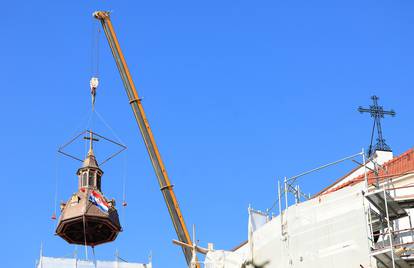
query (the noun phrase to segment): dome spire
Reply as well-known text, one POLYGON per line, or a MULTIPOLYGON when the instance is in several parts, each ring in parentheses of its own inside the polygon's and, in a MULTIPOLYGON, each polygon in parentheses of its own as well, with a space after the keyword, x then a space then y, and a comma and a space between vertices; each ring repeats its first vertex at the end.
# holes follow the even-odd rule
POLYGON ((94 167, 98 168, 99 167, 93 150, 93 142, 99 140, 96 138, 94 138, 94 133, 90 130, 87 132, 89 133, 89 137, 85 137, 83 138, 89 140, 89 150, 87 155, 84 161, 83 162, 83 167, 94 167))

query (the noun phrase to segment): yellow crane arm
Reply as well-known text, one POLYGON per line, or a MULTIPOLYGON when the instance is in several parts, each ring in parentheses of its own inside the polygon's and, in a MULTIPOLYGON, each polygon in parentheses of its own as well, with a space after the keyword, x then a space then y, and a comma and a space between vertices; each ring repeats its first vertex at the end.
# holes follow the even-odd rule
MULTIPOLYGON (((179 240, 184 243, 192 245, 189 233, 184 221, 177 199, 173 190, 173 186, 170 182, 163 162, 147 119, 140 99, 138 95, 128 67, 122 52, 109 16, 109 12, 101 11, 97 11, 92 15, 101 22, 103 28, 114 58, 120 74, 131 106, 144 141, 159 183, 160 189, 163 195, 176 232, 179 240)), ((187 247, 182 247, 187 263, 190 264, 192 257, 191 249, 187 247)))

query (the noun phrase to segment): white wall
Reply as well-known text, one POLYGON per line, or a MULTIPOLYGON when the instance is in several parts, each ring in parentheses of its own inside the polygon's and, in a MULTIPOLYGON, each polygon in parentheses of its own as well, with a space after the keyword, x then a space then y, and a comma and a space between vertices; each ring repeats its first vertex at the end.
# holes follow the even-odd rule
POLYGON ((149 264, 127 263, 119 261, 120 262, 112 261, 97 261, 97 265, 95 267, 94 263, 90 261, 86 261, 78 260, 71 258, 60 258, 44 257, 42 256, 38 263, 37 268, 149 268, 153 265, 149 264))
MULTIPOLYGON (((253 233, 253 255, 255 263, 259 265, 268 262, 265 268, 345 268, 365 266, 371 268, 370 263, 367 224, 361 186, 353 186, 324 196, 291 206, 283 215, 274 218, 253 233)), ((249 243, 235 251, 232 257, 247 258, 249 243)), ((224 264, 222 259, 221 264, 216 266, 211 265, 207 268, 231 268, 236 266, 224 264)), ((208 258, 210 262, 215 260, 213 254, 209 253, 208 258)))

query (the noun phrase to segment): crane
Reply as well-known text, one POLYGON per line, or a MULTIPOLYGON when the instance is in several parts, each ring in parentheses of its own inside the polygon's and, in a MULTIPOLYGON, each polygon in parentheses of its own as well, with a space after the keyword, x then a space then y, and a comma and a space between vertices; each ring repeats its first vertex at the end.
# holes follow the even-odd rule
MULTIPOLYGON (((114 30, 110 17, 110 13, 106 11, 95 11, 92 16, 100 21, 104 31, 122 80, 127 95, 137 123, 146 147, 162 193, 179 240, 186 244, 193 245, 187 228, 171 183, 154 138, 153 134, 146 116, 131 75, 114 30)), ((191 248, 183 247, 182 248, 187 264, 190 265, 192 260, 193 254, 191 248)), ((199 268, 199 263, 196 267, 199 268)))

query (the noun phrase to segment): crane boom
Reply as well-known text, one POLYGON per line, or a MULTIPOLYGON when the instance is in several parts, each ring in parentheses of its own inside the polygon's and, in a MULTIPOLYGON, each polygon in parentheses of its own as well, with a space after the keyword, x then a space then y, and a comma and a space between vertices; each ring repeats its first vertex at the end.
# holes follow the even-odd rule
MULTIPOLYGON (((176 232, 179 240, 187 244, 192 245, 192 242, 187 228, 171 183, 168 177, 167 173, 152 132, 136 89, 126 62, 122 52, 109 16, 109 12, 101 11, 97 11, 92 15, 101 22, 103 28, 114 58, 120 74, 132 109, 144 141, 159 183, 160 189, 163 195, 176 232)), ((187 263, 190 264, 192 257, 191 249, 186 247, 182 247, 187 263)))

